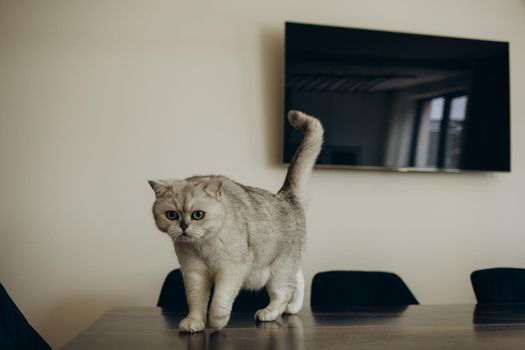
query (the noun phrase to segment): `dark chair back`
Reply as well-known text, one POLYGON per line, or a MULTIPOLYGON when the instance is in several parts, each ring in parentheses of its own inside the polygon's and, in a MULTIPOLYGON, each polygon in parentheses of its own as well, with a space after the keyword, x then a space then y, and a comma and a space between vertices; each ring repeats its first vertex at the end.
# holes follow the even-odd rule
POLYGON ((18 350, 22 349, 27 350, 51 350, 51 347, 47 343, 28 322, 24 316, 10 297, 4 287, 0 283, 0 349, 5 350, 18 350))
POLYGON ((311 299, 311 306, 313 311, 343 311, 348 308, 359 306, 399 306, 415 304, 419 304, 415 297, 400 277, 393 273, 381 272, 349 271, 330 271, 316 274, 312 282, 311 299))
MULTIPOLYGON (((185 313, 189 312, 185 293, 183 278, 180 269, 177 269, 170 272, 167 276, 163 284, 157 305, 158 306, 171 311, 179 311, 185 313)), ((241 290, 234 303, 232 310, 236 312, 254 312, 267 306, 269 302, 269 297, 265 289, 258 291, 241 290)), ((211 293, 213 295, 213 289, 211 293)))
POLYGON ((521 268, 493 268, 474 271, 470 276, 476 299, 479 304, 490 304, 498 303, 502 304, 517 303, 525 303, 525 269, 521 268))
POLYGON ((169 310, 182 312, 187 313, 188 309, 182 275, 180 269, 175 269, 168 274, 164 281, 157 304, 157 306, 169 310))

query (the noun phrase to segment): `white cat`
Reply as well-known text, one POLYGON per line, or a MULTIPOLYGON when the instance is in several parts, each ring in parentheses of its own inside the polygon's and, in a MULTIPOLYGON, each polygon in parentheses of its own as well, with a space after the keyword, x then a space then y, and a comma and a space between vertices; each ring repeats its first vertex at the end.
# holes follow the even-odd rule
POLYGON ((156 195, 153 212, 157 227, 172 238, 183 276, 190 313, 179 324, 180 331, 197 332, 205 328, 210 287, 214 284, 214 293, 209 312, 208 326, 221 329, 228 323, 233 302, 241 288, 255 290, 266 287, 270 297, 270 303, 263 309, 256 312, 256 318, 261 321, 273 321, 284 312, 294 314, 302 308, 304 293, 304 281, 301 268, 301 260, 305 242, 304 192, 307 181, 321 148, 324 132, 321 124, 317 119, 297 111, 291 111, 288 115, 290 124, 304 133, 304 137, 290 164, 283 186, 276 195, 262 189, 242 185, 222 176, 198 176, 181 180, 149 181, 156 195))

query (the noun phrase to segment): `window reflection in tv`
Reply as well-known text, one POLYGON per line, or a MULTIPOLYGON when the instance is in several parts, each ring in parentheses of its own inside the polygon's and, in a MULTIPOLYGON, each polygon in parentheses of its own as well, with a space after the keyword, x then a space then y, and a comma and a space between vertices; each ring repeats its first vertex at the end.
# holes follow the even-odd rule
MULTIPOLYGON (((475 170, 488 171, 510 171, 509 44, 504 42, 465 39, 291 23, 286 23, 285 70, 285 111, 296 109, 318 117, 325 127, 325 144, 316 164, 334 166, 348 166, 368 168, 438 171, 475 170)), ((290 161, 302 137, 285 122, 283 159, 286 164, 290 161)))

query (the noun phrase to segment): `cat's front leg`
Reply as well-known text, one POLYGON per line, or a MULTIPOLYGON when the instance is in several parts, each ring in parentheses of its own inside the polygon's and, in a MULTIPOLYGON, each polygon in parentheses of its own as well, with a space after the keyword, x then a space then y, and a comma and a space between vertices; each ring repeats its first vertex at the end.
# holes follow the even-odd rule
POLYGON ((215 288, 209 314, 209 325, 214 328, 221 329, 228 323, 233 303, 240 290, 243 283, 246 272, 245 268, 236 266, 237 267, 231 266, 222 270, 216 275, 215 284, 215 288))
POLYGON ((197 332, 201 331, 205 328, 207 307, 209 295, 210 281, 206 267, 198 262, 194 261, 190 265, 183 268, 182 263, 181 265, 189 311, 187 317, 180 321, 179 326, 180 331, 185 332, 197 332))

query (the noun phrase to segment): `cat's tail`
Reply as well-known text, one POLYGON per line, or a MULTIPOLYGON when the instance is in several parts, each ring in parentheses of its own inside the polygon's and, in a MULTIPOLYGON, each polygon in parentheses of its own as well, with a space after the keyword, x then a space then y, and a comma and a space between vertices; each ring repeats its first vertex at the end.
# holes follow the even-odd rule
POLYGON ((304 206, 306 199, 305 192, 307 183, 311 172, 318 156, 321 150, 323 139, 324 130, 319 120, 311 116, 305 114, 301 112, 292 110, 288 114, 288 120, 293 127, 301 131, 304 135, 303 139, 291 161, 287 173, 284 183, 279 192, 284 194, 291 193, 296 196, 304 206))

